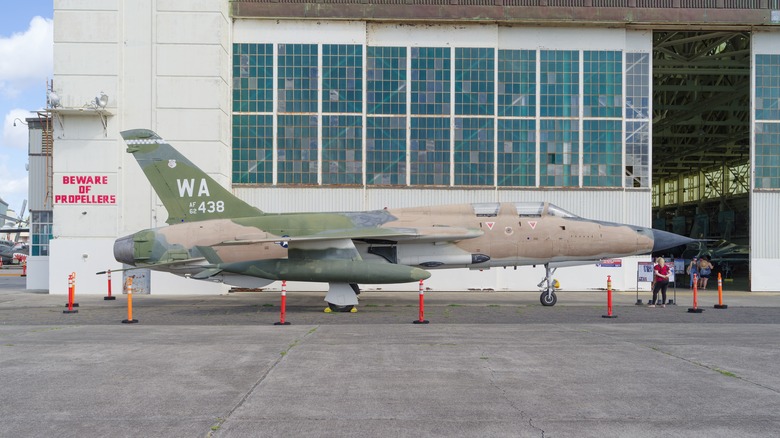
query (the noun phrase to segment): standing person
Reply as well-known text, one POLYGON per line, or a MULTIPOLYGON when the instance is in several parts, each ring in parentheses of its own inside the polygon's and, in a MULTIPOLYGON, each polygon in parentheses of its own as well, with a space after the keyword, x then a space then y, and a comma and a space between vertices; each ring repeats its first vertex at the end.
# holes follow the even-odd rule
POLYGON ((661 257, 656 258, 656 264, 654 267, 654 279, 655 281, 653 289, 652 303, 647 307, 655 307, 655 303, 657 302, 658 291, 660 290, 662 295, 662 302, 661 307, 665 307, 668 283, 671 274, 669 266, 665 265, 665 260, 661 257))
POLYGON ((690 276, 690 283, 689 288, 693 289, 694 276, 696 276, 697 286, 699 281, 698 266, 698 257, 694 256, 686 270, 687 274, 690 276))
POLYGON ((708 254, 699 260, 698 267, 699 274, 701 279, 699 285, 702 290, 705 290, 708 282, 709 277, 714 266, 710 263, 711 258, 708 254))

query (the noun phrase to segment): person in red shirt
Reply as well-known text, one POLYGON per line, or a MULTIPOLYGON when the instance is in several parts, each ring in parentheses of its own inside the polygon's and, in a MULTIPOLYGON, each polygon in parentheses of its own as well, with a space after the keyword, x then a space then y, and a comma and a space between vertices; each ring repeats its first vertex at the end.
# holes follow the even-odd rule
POLYGON ((661 291, 662 297, 661 307, 665 307, 668 283, 671 275, 670 268, 665 264, 665 260, 661 257, 656 258, 656 264, 654 267, 654 278, 655 280, 653 290, 652 302, 648 307, 654 307, 657 300, 659 290, 661 291))

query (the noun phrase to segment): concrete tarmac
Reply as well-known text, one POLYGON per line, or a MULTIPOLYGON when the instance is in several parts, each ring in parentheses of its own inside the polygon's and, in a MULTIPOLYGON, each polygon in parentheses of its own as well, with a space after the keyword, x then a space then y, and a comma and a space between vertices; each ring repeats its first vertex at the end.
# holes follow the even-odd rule
POLYGON ((287 320, 293 325, 275 326, 279 319, 279 292, 237 293, 221 296, 133 296, 135 325, 121 324, 127 318, 126 295, 107 302, 100 296, 78 295, 79 313, 63 315, 65 297, 25 291, 14 277, 0 277, 0 432, 2 437, 248 437, 271 436, 361 437, 369 436, 624 437, 686 436, 691 437, 778 436, 780 418, 780 294, 725 291, 726 310, 714 309, 715 291, 706 291, 699 299, 703 314, 690 314, 691 292, 678 290, 679 305, 656 308, 635 305, 635 292, 614 293, 613 319, 601 318, 606 312, 606 292, 559 291, 556 307, 541 307, 538 292, 426 292, 426 325, 411 324, 418 318, 418 293, 365 292, 357 313, 324 313, 323 293, 288 293, 287 320))

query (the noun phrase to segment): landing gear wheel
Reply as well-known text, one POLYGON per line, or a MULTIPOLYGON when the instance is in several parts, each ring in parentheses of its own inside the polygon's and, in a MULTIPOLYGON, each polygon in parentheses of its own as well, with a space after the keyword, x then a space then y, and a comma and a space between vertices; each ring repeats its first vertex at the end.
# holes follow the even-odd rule
POLYGON ((347 305, 345 306, 328 303, 328 306, 331 311, 336 312, 342 312, 347 313, 352 312, 353 308, 354 310, 354 305, 347 305))
POLYGON ((557 297, 554 291, 548 294, 547 290, 540 295, 540 301, 543 306, 554 306, 557 302, 557 297))

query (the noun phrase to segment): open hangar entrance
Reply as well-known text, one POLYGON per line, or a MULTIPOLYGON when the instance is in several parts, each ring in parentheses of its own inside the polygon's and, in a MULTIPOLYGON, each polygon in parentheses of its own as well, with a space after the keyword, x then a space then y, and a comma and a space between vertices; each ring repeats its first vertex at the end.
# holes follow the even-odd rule
POLYGON ((747 31, 693 31, 655 30, 653 36, 653 131, 652 135, 653 227, 704 240, 684 248, 675 249, 672 256, 685 258, 687 263, 693 255, 709 255, 724 278, 747 279, 749 274, 750 210, 750 144, 751 34, 747 31))

